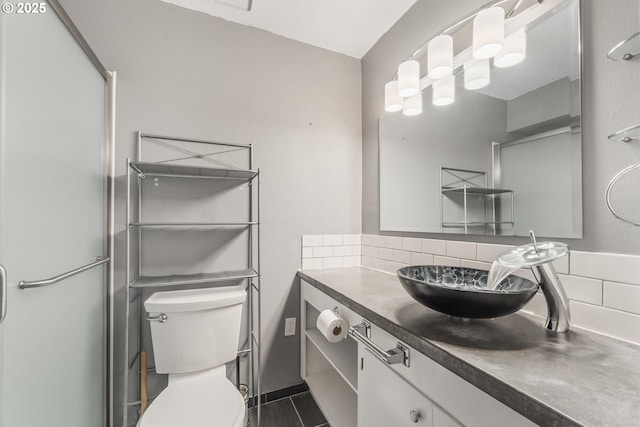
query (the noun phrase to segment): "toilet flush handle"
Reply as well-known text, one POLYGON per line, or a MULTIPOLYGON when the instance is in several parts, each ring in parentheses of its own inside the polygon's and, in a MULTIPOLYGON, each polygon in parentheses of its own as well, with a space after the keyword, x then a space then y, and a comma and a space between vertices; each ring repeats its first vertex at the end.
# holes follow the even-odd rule
POLYGON ((161 315, 147 317, 147 319, 148 321, 164 323, 168 320, 168 316, 165 314, 159 314, 161 315))

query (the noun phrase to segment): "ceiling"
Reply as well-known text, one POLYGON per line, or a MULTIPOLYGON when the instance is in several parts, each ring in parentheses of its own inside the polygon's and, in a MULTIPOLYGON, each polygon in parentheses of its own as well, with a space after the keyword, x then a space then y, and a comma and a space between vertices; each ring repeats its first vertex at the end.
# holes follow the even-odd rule
POLYGON ((241 24, 261 29, 292 39, 360 59, 417 0, 252 0, 187 0, 161 0, 166 2, 241 24), (251 11, 247 10, 251 1, 251 11))

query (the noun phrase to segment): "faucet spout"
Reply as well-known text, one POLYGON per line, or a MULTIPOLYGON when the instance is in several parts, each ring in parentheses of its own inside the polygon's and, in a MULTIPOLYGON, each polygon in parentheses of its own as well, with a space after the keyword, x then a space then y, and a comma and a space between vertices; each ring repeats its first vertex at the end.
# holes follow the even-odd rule
POLYGON ((570 328, 570 304, 556 271, 552 264, 550 262, 532 266, 531 268, 541 288, 546 300, 548 309, 547 318, 545 324, 545 328, 553 332, 567 332, 570 328))

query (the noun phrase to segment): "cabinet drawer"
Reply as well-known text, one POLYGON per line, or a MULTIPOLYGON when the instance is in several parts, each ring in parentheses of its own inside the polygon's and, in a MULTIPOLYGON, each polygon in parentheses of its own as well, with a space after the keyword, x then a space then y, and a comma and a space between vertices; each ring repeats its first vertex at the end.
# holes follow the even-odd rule
POLYGON ((361 387, 358 399, 358 427, 409 427, 413 426, 434 427, 463 427, 458 422, 395 372, 369 352, 361 343, 359 349, 360 366, 359 379, 361 387))

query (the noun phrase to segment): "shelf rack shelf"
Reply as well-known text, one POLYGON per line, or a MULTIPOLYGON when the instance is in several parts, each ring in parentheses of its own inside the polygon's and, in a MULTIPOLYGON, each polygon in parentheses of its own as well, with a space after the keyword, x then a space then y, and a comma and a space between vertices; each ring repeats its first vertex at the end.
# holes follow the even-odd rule
POLYGON ((150 228, 189 228, 212 227, 246 227, 256 225, 258 225, 258 222, 212 222, 211 223, 205 222, 195 222, 191 223, 187 222, 176 222, 154 223, 130 223, 129 226, 131 227, 150 228))
POLYGON ((139 175, 148 176, 157 176, 183 178, 200 178, 237 180, 246 182, 251 180, 257 176, 258 172, 253 170, 233 169, 199 167, 184 165, 178 165, 166 163, 134 162, 130 162, 130 167, 136 171, 139 175))
POLYGON ((472 230, 478 233, 480 228, 484 228, 486 234, 497 234, 499 228, 510 227, 512 234, 515 230, 513 218, 514 214, 514 192, 510 189, 488 187, 487 172, 445 167, 441 167, 440 174, 441 204, 441 229, 462 229, 466 235, 472 230), (503 195, 511 196, 510 211, 511 221, 498 221, 498 208, 496 200, 503 195), (445 220, 451 212, 445 212, 445 204, 447 200, 451 201, 451 211, 455 207, 462 212, 462 220, 445 220), (476 210, 481 209, 481 214, 472 214, 471 198, 478 198, 480 207, 475 206, 476 210))
POLYGON ((232 281, 253 278, 259 275, 254 269, 251 268, 242 270, 208 273, 203 273, 184 275, 150 276, 141 276, 131 282, 129 287, 136 288, 160 287, 173 286, 182 286, 187 285, 213 283, 225 281, 232 281))
MULTIPOLYGON (((245 283, 247 292, 246 324, 246 343, 237 351, 236 368, 236 383, 240 383, 240 357, 248 359, 246 380, 251 396, 260 396, 260 300, 260 170, 253 170, 253 149, 251 145, 231 144, 154 135, 138 132, 138 153, 135 162, 127 158, 126 243, 127 260, 126 273, 126 306, 124 358, 128 370, 124 379, 123 427, 135 426, 137 419, 130 418, 128 408, 140 406, 141 402, 135 394, 131 393, 133 384, 129 379, 135 371, 139 382, 140 356, 145 340, 141 339, 145 328, 143 300, 142 292, 148 290, 224 286, 231 284, 245 283), (246 267, 221 271, 199 272, 191 274, 145 275, 142 271, 142 255, 146 249, 144 229, 162 229, 185 230, 205 228, 214 233, 232 228, 241 229, 248 241, 241 247, 246 249, 246 267), (249 199, 242 203, 242 219, 238 221, 221 222, 217 221, 195 221, 191 222, 173 221, 142 221, 142 211, 146 209, 142 181, 148 177, 163 177, 182 180, 187 189, 194 178, 230 182, 224 186, 239 186, 247 184, 248 191, 237 197, 249 199), (150 144, 150 157, 155 156, 154 161, 143 161, 142 151, 143 143, 150 144), (229 153, 235 154, 234 160, 244 164, 240 168, 230 164, 229 153), (133 314, 132 305, 137 305, 137 315, 133 314), (130 337, 137 328, 137 349, 135 335, 130 337), (137 188, 137 194, 133 195, 132 187, 137 188)), ((258 421, 260 417, 260 399, 256 399, 258 421)), ((156 194, 156 200, 171 204, 170 200, 158 199, 156 194)))

